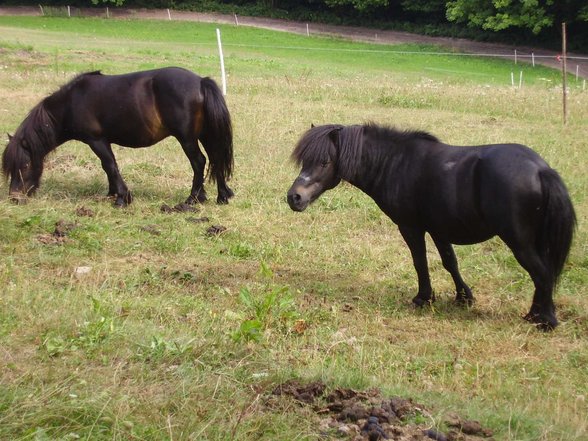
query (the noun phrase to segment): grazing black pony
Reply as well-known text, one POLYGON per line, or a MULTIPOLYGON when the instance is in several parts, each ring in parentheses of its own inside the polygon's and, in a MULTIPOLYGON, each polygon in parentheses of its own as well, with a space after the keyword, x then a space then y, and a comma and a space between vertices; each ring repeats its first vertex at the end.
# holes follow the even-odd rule
POLYGON ((86 143, 98 157, 108 178, 109 188, 108 195, 115 197, 115 206, 124 206, 132 202, 132 196, 121 176, 110 143, 133 148, 150 146, 172 135, 179 141, 194 171, 191 193, 185 203, 202 202, 207 199, 203 185, 206 160, 198 145, 200 141, 210 160, 209 177, 217 182, 218 192, 217 203, 226 203, 234 194, 226 183, 233 170, 233 147, 231 118, 221 91, 211 78, 202 78, 187 70, 175 67, 159 69, 118 75, 104 75, 97 71, 79 75, 34 107, 11 138, 3 155, 2 165, 5 176, 10 177, 10 196, 17 201, 34 193, 39 186, 45 156, 66 141, 77 140, 86 143))
POLYGON ((575 212, 562 179, 537 154, 526 146, 515 144, 499 144, 464 148, 443 144, 436 137, 424 132, 403 132, 370 124, 349 126, 331 125, 313 127, 303 135, 291 156, 302 169, 287 194, 288 203, 293 210, 302 211, 325 191, 335 187, 343 179, 367 193, 398 227, 411 252, 418 279, 418 294, 412 300, 418 306, 435 300, 428 271, 425 246, 425 232, 430 234, 440 254, 444 268, 451 274, 456 287, 456 301, 465 304, 473 303, 472 292, 462 279, 452 245, 479 243, 497 235, 508 245, 521 265, 529 274, 536 288, 530 310, 525 318, 547 331, 558 325, 552 296, 570 248, 575 226, 575 212))

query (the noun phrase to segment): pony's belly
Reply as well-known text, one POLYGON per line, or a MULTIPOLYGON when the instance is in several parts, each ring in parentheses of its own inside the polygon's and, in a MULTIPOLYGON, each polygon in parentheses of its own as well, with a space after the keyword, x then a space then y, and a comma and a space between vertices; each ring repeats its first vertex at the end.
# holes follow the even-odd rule
POLYGON ((484 235, 457 237, 449 240, 450 243, 458 245, 469 245, 483 242, 489 240, 497 234, 488 234, 484 235))
POLYGON ((169 136, 169 132, 161 130, 163 131, 148 133, 150 132, 134 133, 132 137, 126 134, 123 136, 116 134, 106 137, 110 142, 124 147, 137 148, 149 147, 159 142, 169 136))
MULTIPOLYGON (((476 231, 460 230, 462 231, 453 231, 442 233, 436 234, 435 237, 443 238, 447 241, 453 244, 460 245, 466 245, 478 243, 488 240, 496 235, 496 233, 484 230, 476 231)), ((436 233, 431 232, 432 235, 436 233)))
POLYGON ((496 235, 496 231, 488 227, 484 222, 478 220, 476 221, 471 221, 466 223, 462 222, 452 222, 448 221, 441 224, 431 225, 426 229, 431 236, 445 240, 453 244, 461 245, 479 243, 487 240, 496 235))

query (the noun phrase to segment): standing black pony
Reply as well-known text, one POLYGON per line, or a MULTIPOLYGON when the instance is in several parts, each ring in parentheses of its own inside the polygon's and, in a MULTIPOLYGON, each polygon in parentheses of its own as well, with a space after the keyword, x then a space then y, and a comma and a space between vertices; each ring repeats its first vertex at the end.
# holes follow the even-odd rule
POLYGON ((461 278, 452 245, 479 243, 497 235, 509 246, 517 260, 533 280, 535 291, 530 311, 525 318, 547 331, 558 325, 552 296, 570 248, 575 226, 575 213, 566 189, 559 175, 528 147, 516 144, 500 144, 462 148, 441 143, 436 137, 424 132, 403 132, 373 125, 329 125, 314 127, 304 134, 291 156, 303 168, 287 194, 289 206, 296 211, 302 211, 325 191, 336 187, 342 178, 368 194, 397 225, 411 252, 418 279, 418 294, 412 300, 418 306, 435 300, 428 271, 425 246, 425 232, 430 234, 440 254, 444 268, 451 274, 456 287, 456 301, 465 304, 473 303, 472 292, 461 278))
POLYGON ((209 177, 217 182, 218 192, 217 203, 226 203, 234 194, 225 182, 232 174, 233 160, 233 147, 231 118, 221 91, 211 78, 202 78, 187 70, 174 67, 118 75, 104 75, 97 71, 79 75, 34 107, 11 138, 3 155, 2 167, 5 175, 10 177, 10 196, 18 201, 24 196, 33 194, 39 186, 45 156, 67 140, 76 140, 86 143, 99 158, 108 178, 109 187, 108 196, 115 196, 115 206, 125 206, 132 202, 132 196, 121 176, 110 143, 133 148, 150 146, 171 135, 179 141, 194 171, 191 193, 185 203, 204 202, 207 198, 203 185, 206 160, 198 145, 200 141, 210 160, 209 177))

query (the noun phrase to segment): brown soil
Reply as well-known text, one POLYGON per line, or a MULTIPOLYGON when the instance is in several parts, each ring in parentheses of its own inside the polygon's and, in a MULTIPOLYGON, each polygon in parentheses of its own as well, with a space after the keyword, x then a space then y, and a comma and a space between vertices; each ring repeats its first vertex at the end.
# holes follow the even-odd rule
MULTIPOLYGON (((511 46, 507 45, 472 41, 458 38, 432 37, 404 32, 384 30, 361 27, 327 25, 318 23, 308 23, 259 17, 244 17, 232 15, 183 11, 166 10, 112 8, 107 11, 110 18, 134 18, 191 21, 197 21, 213 23, 235 24, 302 34, 325 35, 347 38, 356 41, 387 44, 414 43, 435 45, 443 47, 452 52, 458 52, 497 57, 514 60, 516 51, 517 62, 531 63, 531 54, 535 55, 535 62, 552 68, 561 69, 561 63, 558 52, 531 47, 511 46)), ((588 78, 588 54, 568 53, 567 67, 570 73, 574 74, 578 65, 578 72, 581 77, 588 78)), ((0 15, 41 15, 41 10, 37 7, 0 7, 0 15)), ((71 14, 77 16, 106 16, 106 8, 71 8, 71 14)))

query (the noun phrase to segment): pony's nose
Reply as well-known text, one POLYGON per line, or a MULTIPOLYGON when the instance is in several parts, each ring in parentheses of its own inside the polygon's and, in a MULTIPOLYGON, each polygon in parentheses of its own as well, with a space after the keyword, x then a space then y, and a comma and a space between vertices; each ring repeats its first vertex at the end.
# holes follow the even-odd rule
POLYGON ((289 193, 287 196, 288 202, 290 205, 295 204, 300 202, 301 198, 300 194, 296 193, 289 193))
POLYGON ((288 203, 291 209, 297 211, 301 211, 300 204, 302 198, 300 194, 293 192, 289 193, 288 193, 287 197, 288 203))

